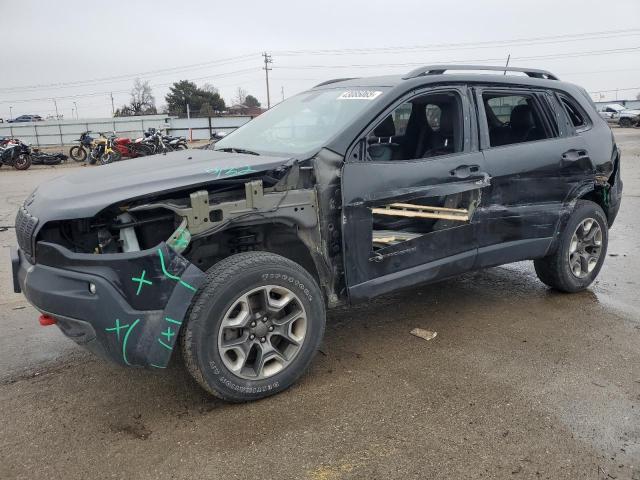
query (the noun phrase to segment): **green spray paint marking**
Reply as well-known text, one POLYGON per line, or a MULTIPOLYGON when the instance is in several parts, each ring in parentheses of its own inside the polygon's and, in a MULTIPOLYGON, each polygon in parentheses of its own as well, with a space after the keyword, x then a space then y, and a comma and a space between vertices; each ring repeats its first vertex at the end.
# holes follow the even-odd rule
POLYGON ((140 294, 143 284, 152 285, 152 282, 144 278, 146 274, 146 270, 143 270, 141 276, 139 277, 132 277, 131 280, 139 283, 137 289, 136 296, 140 294))
POLYGON ((247 174, 256 171, 250 166, 244 166, 239 168, 226 168, 228 169, 218 167, 216 168, 210 168, 205 170, 205 173, 210 173, 214 175, 216 179, 232 177, 247 174))
POLYGON ((165 319, 166 321, 174 324, 181 325, 182 322, 172 319, 168 317, 165 317, 165 319))
POLYGON ((172 327, 167 327, 167 330, 163 332, 161 332, 161 335, 166 337, 167 339, 167 341, 171 341, 171 339, 174 335, 175 337, 175 332, 170 328, 172 327))
POLYGON ((169 350, 172 350, 173 348, 164 342, 159 338, 158 337, 158 342, 164 347, 169 350))
POLYGON ((107 328, 105 328, 105 331, 110 332, 115 332, 117 337, 117 341, 119 342, 120 340, 120 330, 122 330, 130 326, 128 325, 130 324, 122 325, 121 326, 119 319, 115 319, 115 327, 107 328))
POLYGON ((187 246, 189 242, 190 241, 185 238, 186 234, 184 230, 182 230, 179 237, 177 238, 175 242, 175 246, 178 247, 187 246))
POLYGON ((167 271, 164 261, 164 257, 161 249, 157 249, 160 259, 161 266, 163 274, 167 277, 178 282, 185 287, 195 292, 198 290, 191 285, 184 281, 180 279, 180 277, 173 275, 167 271))
POLYGON ((166 368, 166 366, 162 366, 154 364, 151 364, 149 365, 155 368, 164 369, 166 368))
POLYGON ((129 335, 135 326, 139 323, 140 319, 136 319, 130 326, 125 335, 123 340, 122 351, 123 358, 124 362, 128 365, 130 365, 127 358, 126 353, 126 346, 128 339, 129 335))

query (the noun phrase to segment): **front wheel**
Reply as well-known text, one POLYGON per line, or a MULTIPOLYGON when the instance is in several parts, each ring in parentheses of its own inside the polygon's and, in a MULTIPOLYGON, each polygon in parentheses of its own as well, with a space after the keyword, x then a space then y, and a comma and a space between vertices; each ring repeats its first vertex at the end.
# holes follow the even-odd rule
POLYGON ((588 287, 596 278, 601 268, 605 258, 608 244, 608 224, 604 213, 600 206, 593 202, 584 200, 579 200, 564 229, 560 236, 557 249, 552 255, 534 261, 535 270, 539 279, 548 286, 564 292, 571 293, 580 291, 588 287))
POLYGON ((255 400, 280 392, 293 384, 308 367, 323 337, 325 324, 325 308, 323 296, 314 278, 301 266, 281 256, 265 252, 247 252, 231 256, 216 264, 207 271, 207 282, 194 297, 182 335, 182 349, 187 369, 205 390, 227 401, 238 402, 255 400))
POLYGON ((122 158, 120 153, 116 150, 111 150, 110 152, 103 154, 100 158, 100 160, 101 164, 105 165, 113 162, 118 161, 122 158))
POLYGON ((72 146, 69 152, 69 155, 74 161, 79 162, 83 162, 87 157, 87 152, 84 147, 80 145, 72 146))
POLYGON ((25 170, 29 169, 32 164, 32 159, 30 155, 26 154, 20 154, 16 160, 14 164, 14 168, 17 170, 25 170))

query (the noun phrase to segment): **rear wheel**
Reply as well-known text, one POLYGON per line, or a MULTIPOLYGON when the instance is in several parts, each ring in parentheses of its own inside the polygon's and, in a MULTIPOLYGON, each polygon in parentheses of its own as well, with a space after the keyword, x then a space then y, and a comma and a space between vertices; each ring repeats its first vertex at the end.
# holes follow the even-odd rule
POLYGON ((74 161, 79 162, 86 160, 87 156, 87 152, 85 148, 81 145, 77 145, 70 148, 69 155, 74 161))
POLYGON ((624 117, 619 119, 619 124, 622 128, 623 127, 627 128, 632 126, 632 121, 630 118, 624 117))
POLYGON ((585 289, 596 279, 606 256, 608 241, 608 224, 604 213, 600 206, 591 201, 579 200, 560 237, 558 247, 552 255, 534 261, 535 270, 540 280, 547 285, 561 291, 571 293, 585 289))
POLYGON ((291 386, 308 367, 322 339, 325 323, 324 299, 316 282, 304 268, 286 258, 266 252, 248 252, 234 255, 223 260, 207 271, 207 282, 195 296, 182 335, 182 348, 187 369, 205 390, 227 401, 239 402, 259 399, 279 392, 291 386))

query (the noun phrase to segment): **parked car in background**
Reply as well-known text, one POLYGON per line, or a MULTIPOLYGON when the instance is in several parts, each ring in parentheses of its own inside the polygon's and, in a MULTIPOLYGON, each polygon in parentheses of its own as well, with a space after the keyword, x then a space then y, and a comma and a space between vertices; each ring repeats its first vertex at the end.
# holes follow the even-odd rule
POLYGON ((608 121, 614 121, 613 118, 614 115, 619 112, 625 110, 625 106, 618 104, 607 104, 598 112, 602 118, 608 121))
POLYGON ((43 121, 42 117, 38 115, 22 115, 14 119, 8 120, 8 124, 9 123, 30 122, 43 121))
POLYGON ((636 126, 640 125, 640 110, 623 110, 616 113, 612 116, 612 120, 616 123, 622 127, 629 127, 636 126))

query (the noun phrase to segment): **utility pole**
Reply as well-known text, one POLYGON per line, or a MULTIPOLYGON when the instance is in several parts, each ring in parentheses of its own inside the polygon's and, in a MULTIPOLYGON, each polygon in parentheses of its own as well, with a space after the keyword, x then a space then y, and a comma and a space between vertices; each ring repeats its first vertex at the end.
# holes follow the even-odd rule
POLYGON ((57 103, 55 99, 56 98, 51 99, 53 100, 55 108, 56 114, 56 119, 59 119, 59 115, 58 110, 57 103))
POLYGON ((75 108, 76 118, 76 119, 80 118, 78 116, 78 111, 77 104, 74 100, 73 104, 75 108))
POLYGON ((112 92, 110 94, 112 110, 112 116, 114 116, 115 115, 114 100, 112 92))
POLYGON ((10 111, 10 120, 11 120, 13 119, 12 114, 12 106, 9 107, 10 111))
POLYGON ((267 108, 270 109, 270 100, 269 77, 269 71, 272 70, 269 66, 273 61, 271 55, 266 52, 263 52, 262 55, 264 58, 264 65, 263 69, 265 70, 266 85, 267 99, 267 108))
POLYGON ((186 110, 189 128, 188 130, 189 132, 189 141, 193 141, 192 134, 191 122, 190 119, 191 119, 190 114, 190 106, 188 102, 186 105, 186 110))
POLYGON ((283 101, 285 100, 284 87, 285 86, 281 86, 281 90, 282 100, 283 101))

